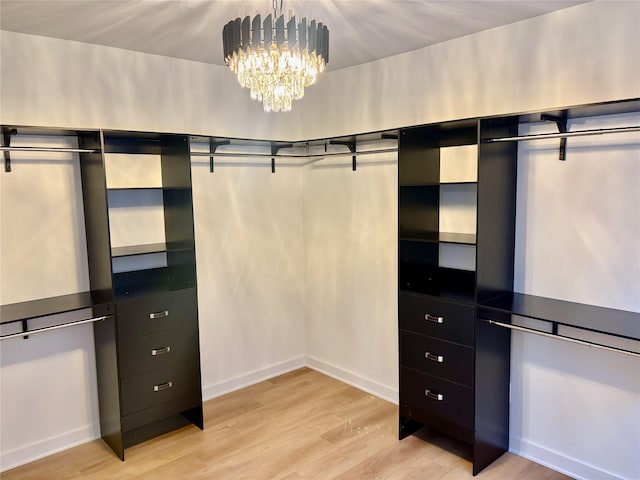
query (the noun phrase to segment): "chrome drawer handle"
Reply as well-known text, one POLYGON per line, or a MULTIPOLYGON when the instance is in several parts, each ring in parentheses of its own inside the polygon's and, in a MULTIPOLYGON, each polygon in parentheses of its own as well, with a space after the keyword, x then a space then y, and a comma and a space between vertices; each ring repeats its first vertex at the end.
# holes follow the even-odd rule
POLYGON ((150 312, 149 317, 150 319, 154 319, 161 318, 169 316, 169 311, 167 310, 159 312, 151 313, 150 312))
POLYGON ((443 394, 431 392, 429 389, 426 389, 425 392, 425 396, 427 396, 427 397, 438 401, 442 401, 444 400, 444 396, 443 394))
POLYGON ((443 363, 444 361, 444 357, 441 355, 436 355, 432 354, 429 352, 425 352, 425 358, 432 361, 439 363, 443 363))
POLYGON ((173 384, 172 380, 168 382, 156 385, 155 384, 153 388, 154 392, 157 392, 171 388, 172 388, 173 384))
POLYGON ((434 316, 430 314, 426 313, 428 314, 425 314, 425 320, 435 323, 442 324, 444 321, 444 317, 438 316, 434 316))
POLYGON ((154 356, 162 355, 170 352, 171 351, 171 347, 170 346, 166 346, 158 349, 152 349, 151 351, 151 355, 154 356))

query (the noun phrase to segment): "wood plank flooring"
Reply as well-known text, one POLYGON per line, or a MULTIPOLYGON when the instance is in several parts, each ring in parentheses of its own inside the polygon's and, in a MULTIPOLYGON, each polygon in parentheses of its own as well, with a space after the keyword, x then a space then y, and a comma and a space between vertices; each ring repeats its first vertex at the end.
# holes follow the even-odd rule
MULTIPOLYGON (((189 426, 127 449, 125 462, 121 462, 100 439, 2 473, 2 480, 149 479, 295 480, 308 479, 460 480, 472 478, 468 447, 425 429, 401 441, 397 439, 397 406, 312 370, 304 368, 205 402, 205 431, 189 426)), ((512 454, 507 453, 476 477, 480 480, 520 479, 525 480, 567 480, 566 476, 512 454)))

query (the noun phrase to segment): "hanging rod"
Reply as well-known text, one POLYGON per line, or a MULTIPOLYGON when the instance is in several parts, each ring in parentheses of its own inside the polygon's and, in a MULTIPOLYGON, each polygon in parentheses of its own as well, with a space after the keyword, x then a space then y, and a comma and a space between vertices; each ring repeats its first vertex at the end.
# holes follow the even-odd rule
POLYGON ((513 141, 520 141, 544 139, 563 138, 582 136, 601 135, 613 133, 620 133, 640 131, 640 126, 632 126, 628 127, 622 127, 603 129, 597 129, 558 133, 548 133, 518 136, 483 139, 482 143, 508 142, 513 141))
POLYGON ((304 155, 292 155, 282 154, 272 155, 268 153, 225 153, 221 152, 217 153, 201 152, 190 152, 190 155, 194 156, 217 157, 231 157, 242 158, 251 157, 274 158, 308 159, 320 159, 329 157, 370 155, 370 154, 387 153, 397 152, 398 148, 390 148, 386 149, 371 150, 355 152, 340 152, 324 153, 304 155))
POLYGON ((12 338, 29 336, 33 334, 56 330, 69 327, 74 326, 101 321, 112 317, 112 315, 107 315, 83 320, 66 323, 32 330, 28 330, 12 334, 0 336, 0 341, 12 338))
POLYGON ((552 333, 543 332, 533 329, 516 325, 495 321, 494 320, 480 319, 483 321, 493 325, 518 331, 535 334, 540 336, 557 339, 585 346, 594 347, 600 349, 621 353, 633 356, 640 357, 640 353, 628 350, 603 345, 596 343, 564 336, 551 334, 552 333))
POLYGON ((16 146, 14 147, 0 146, 0 151, 18 151, 41 152, 53 152, 76 153, 96 153, 100 150, 88 149, 75 148, 53 147, 42 147, 16 146))

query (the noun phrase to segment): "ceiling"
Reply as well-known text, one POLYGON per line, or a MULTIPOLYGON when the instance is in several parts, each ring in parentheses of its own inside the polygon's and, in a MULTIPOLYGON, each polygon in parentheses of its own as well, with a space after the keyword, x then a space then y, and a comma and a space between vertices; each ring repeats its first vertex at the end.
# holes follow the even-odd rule
MULTIPOLYGON (((272 0, 249 1, 238 0, 0 0, 0 29, 108 46, 220 65, 224 65, 222 51, 222 27, 230 20, 240 16, 270 13, 273 7, 272 0)), ((290 9, 298 17, 306 16, 324 22, 330 30, 330 61, 326 70, 335 70, 372 61, 547 13, 585 2, 572 0, 314 0, 285 0, 282 8, 286 15, 290 9)))

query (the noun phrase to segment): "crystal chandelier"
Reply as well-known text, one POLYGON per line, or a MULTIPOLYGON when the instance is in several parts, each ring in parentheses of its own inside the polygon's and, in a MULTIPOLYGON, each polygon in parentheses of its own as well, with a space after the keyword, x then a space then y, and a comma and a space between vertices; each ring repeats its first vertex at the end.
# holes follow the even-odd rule
POLYGON ((225 63, 237 76, 239 82, 242 86, 250 89, 252 99, 262 100, 264 111, 291 111, 292 101, 304 97, 304 88, 315 83, 317 75, 322 72, 329 60, 329 32, 327 26, 312 20, 308 23, 305 17, 297 24, 295 16, 291 16, 285 27, 285 20, 282 14, 282 0, 279 9, 277 0, 273 0, 273 13, 266 16, 263 22, 259 14, 254 17, 237 18, 226 24, 223 30, 223 46, 225 63))

